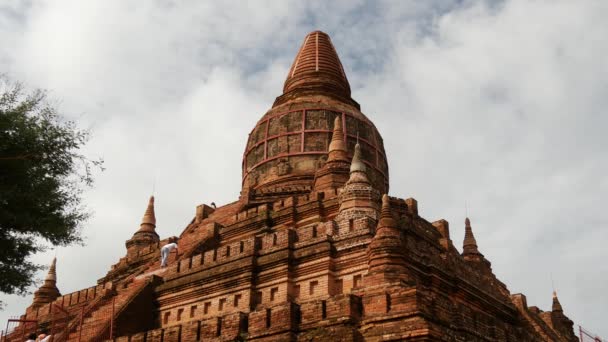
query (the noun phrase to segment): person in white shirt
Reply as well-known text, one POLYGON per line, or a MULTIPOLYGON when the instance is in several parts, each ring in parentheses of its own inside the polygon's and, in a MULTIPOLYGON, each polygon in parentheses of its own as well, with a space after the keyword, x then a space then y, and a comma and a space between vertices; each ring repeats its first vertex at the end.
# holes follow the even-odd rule
POLYGON ((35 342, 36 338, 36 335, 33 333, 28 335, 28 339, 24 342, 35 342))
POLYGON ((177 243, 173 242, 167 244, 161 248, 161 267, 163 267, 163 268, 167 266, 167 260, 170 253, 175 248, 177 253, 178 247, 177 243))

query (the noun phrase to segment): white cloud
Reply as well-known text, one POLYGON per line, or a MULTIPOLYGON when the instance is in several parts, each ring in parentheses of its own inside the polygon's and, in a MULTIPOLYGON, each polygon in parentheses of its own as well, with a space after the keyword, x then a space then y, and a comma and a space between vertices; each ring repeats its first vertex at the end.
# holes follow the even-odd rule
MULTIPOLYGON (((240 188, 240 162, 247 135, 281 90, 283 79, 305 33, 316 28, 330 33, 347 71, 357 101, 383 134, 389 160, 392 195, 418 198, 422 215, 431 220, 443 217, 451 221, 454 244, 461 246, 465 200, 481 250, 492 262, 496 273, 513 291, 526 293, 530 304, 549 309, 552 273, 567 315, 577 322, 608 337, 602 319, 608 299, 604 294, 608 270, 601 261, 608 256, 602 244, 608 237, 602 205, 608 198, 608 161, 605 155, 608 99, 608 63, 604 57, 608 52, 607 3, 589 1, 510 1, 503 2, 459 1, 336 2, 304 4, 300 2, 212 3, 193 1, 177 5, 171 2, 79 1, 36 2, 30 7, 0 8, 0 42, 0 67, 31 86, 50 89, 66 113, 94 131, 87 151, 105 158, 107 168, 85 199, 96 214, 85 230, 88 246, 59 249, 59 287, 65 293, 93 284, 124 252, 124 243, 137 227, 155 178, 160 235, 177 235, 193 215, 195 205, 204 202, 224 203, 237 199, 240 188)), ((30 300, 9 296, 9 308, 0 314, 1 319, 20 313, 30 300)), ((47 254, 34 257, 45 264, 51 257, 47 254)))

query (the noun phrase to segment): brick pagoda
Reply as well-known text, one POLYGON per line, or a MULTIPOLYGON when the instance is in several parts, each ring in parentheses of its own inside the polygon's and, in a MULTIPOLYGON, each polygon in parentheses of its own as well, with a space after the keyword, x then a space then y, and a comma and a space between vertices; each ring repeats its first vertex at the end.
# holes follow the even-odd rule
MULTIPOLYGON (((288 73, 282 93, 250 133, 242 162, 242 191, 237 201, 217 208, 203 204, 196 207, 195 215, 178 238, 179 252, 171 254, 168 268, 160 268, 160 248, 175 237, 159 238, 154 211, 154 198, 150 199, 140 227, 126 243, 126 253, 94 286, 61 296, 55 284, 55 262, 23 318, 38 321, 39 328, 52 332, 56 341, 234 341, 578 341, 573 332, 573 323, 564 313, 555 292, 550 312, 528 306, 524 294, 511 294, 505 285, 495 277, 490 263, 478 248, 469 218, 465 219, 462 253, 453 245, 447 220, 428 221, 419 215, 417 200, 389 196, 389 172, 381 135, 351 96, 349 83, 329 35, 316 31, 307 35, 288 73)), ((14 332, 8 341, 19 341, 14 332)))

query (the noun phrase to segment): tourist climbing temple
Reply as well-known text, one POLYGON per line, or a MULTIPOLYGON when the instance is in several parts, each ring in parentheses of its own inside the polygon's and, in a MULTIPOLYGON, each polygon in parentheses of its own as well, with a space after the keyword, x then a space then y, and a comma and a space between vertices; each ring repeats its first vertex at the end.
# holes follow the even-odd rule
POLYGON ((571 320, 565 315, 555 293, 550 311, 528 306, 524 294, 514 294, 494 275, 490 262, 476 243, 470 219, 451 228, 466 230, 461 253, 450 236, 450 225, 442 219, 431 222, 419 215, 417 200, 389 194, 389 169, 381 135, 351 96, 350 86, 336 51, 328 35, 318 30, 307 35, 289 70, 282 93, 252 129, 242 159, 242 191, 237 201, 218 207, 202 204, 193 209, 194 217, 179 236, 162 238, 162 218, 157 222, 154 210, 154 198, 150 198, 139 229, 134 229, 123 256, 91 287, 63 295, 56 286, 56 260, 52 264, 45 281, 6 341, 24 341, 23 334, 44 330, 53 335, 55 341, 264 341, 577 341, 571 320), (176 237, 180 248, 170 254, 168 267, 160 268, 160 247, 176 237))

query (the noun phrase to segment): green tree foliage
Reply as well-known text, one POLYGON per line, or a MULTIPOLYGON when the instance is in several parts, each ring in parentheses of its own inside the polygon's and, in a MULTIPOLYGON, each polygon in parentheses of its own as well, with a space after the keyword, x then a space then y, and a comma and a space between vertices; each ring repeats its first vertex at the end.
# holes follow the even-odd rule
POLYGON ((74 122, 63 120, 52 105, 48 103, 45 91, 25 91, 20 84, 13 83, 0 74, 0 291, 9 294, 25 294, 34 281, 34 273, 41 267, 27 260, 29 256, 53 245, 63 246, 81 242, 81 226, 89 215, 81 202, 83 188, 93 185, 92 170, 101 167, 102 160, 90 160, 79 151, 89 139, 89 131, 77 129, 74 122))

